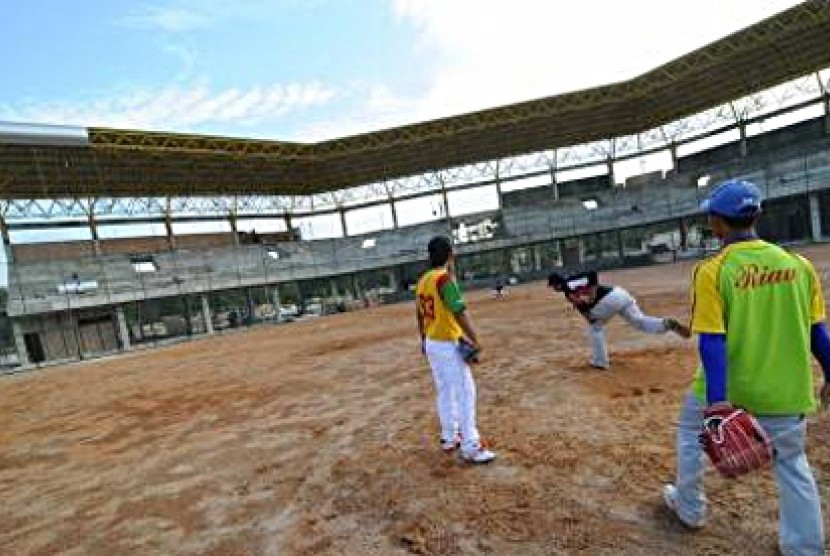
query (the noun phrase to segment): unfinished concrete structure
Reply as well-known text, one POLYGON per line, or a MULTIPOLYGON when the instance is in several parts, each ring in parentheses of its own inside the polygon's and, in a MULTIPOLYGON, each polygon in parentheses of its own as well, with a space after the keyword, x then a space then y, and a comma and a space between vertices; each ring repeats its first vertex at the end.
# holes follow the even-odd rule
POLYGON ((471 284, 501 276, 536 277, 556 266, 615 266, 699 255, 708 243, 696 206, 711 186, 726 177, 745 177, 758 183, 768 195, 763 235, 777 241, 818 241, 830 234, 830 71, 828 7, 808 2, 628 82, 452 118, 311 145, 99 129, 63 131, 8 126, 0 139, 0 188, 4 197, 0 226, 9 266, 8 314, 13 328, 9 340, 22 366, 97 356, 160 341, 280 319, 287 303, 311 311, 342 310, 376 301, 402 299, 425 265, 424 245, 435 233, 453 234, 460 253, 459 274, 471 284), (89 239, 36 244, 14 241, 16 233, 87 229, 89 239), (104 239, 103 228, 148 225, 162 226, 163 236, 104 239), (303 222, 334 221, 338 237, 310 241, 303 237, 303 222), (176 226, 207 221, 225 223, 227 233, 176 234, 176 226), (487 211, 464 211, 463 200, 472 196, 493 199, 487 211), (657 155, 669 160, 662 171, 647 171, 646 160, 657 155), (275 231, 251 233, 257 222, 278 221, 275 231), (368 214, 381 217, 374 227, 362 224, 368 214), (427 203, 432 214, 414 215, 427 203), (622 171, 634 163, 642 172, 622 171))

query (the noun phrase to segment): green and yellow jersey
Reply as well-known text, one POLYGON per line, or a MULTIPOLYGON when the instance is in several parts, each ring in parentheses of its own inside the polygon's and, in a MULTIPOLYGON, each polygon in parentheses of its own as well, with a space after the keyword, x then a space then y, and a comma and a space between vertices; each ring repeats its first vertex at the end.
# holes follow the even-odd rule
MULTIPOLYGON (((811 263, 803 257, 761 240, 751 240, 731 244, 723 248, 717 255, 698 264, 694 272, 692 298, 692 329, 694 333, 725 334, 727 341, 727 396, 730 402, 760 415, 795 414, 814 411, 816 406, 811 363, 810 329, 812 324, 823 321, 825 317, 824 301, 819 280, 811 263)), ((702 404, 706 401, 705 375, 700 367, 696 374, 693 390, 702 404)))

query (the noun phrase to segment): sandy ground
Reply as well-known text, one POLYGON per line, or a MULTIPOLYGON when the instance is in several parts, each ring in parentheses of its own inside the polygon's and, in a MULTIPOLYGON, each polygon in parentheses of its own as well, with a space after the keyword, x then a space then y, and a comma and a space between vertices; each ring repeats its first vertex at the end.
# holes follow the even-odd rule
MULTIPOLYGON (((58 367, 0 379, 0 554, 130 555, 135 554, 348 554, 774 554, 776 545, 777 503, 770 473, 731 483, 709 473, 706 480, 712 507, 710 523, 701 532, 689 533, 675 525, 659 504, 659 488, 673 476, 673 435, 679 401, 696 365, 693 345, 673 337, 642 335, 617 322, 610 326, 613 373, 586 368, 587 346, 582 319, 538 283, 514 288, 503 302, 483 292, 470 295, 471 312, 486 345, 485 361, 475 369, 479 395, 479 427, 500 458, 491 466, 471 467, 439 451, 430 373, 418 350, 411 305, 403 304, 287 325, 262 328, 84 364, 58 367)), ((630 289, 649 313, 686 317, 690 263, 608 273, 604 279, 630 289)), ((824 492, 830 479, 830 415, 811 418, 809 453, 824 492)), ((824 271, 830 262, 830 246, 808 250, 824 271)))

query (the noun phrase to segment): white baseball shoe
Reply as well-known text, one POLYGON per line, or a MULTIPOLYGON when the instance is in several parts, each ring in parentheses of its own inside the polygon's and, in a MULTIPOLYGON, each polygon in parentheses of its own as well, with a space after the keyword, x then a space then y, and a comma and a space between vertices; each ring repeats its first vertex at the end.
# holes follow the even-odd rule
POLYGON ((703 527, 705 523, 705 518, 701 518, 696 520, 688 520, 682 517, 678 512, 677 489, 674 484, 666 484, 662 490, 662 494, 665 505, 684 526, 690 529, 699 529, 703 527))
POLYGON ((461 456, 464 461, 475 464, 484 464, 492 462, 496 457, 495 453, 481 446, 479 446, 471 450, 462 450, 461 456))

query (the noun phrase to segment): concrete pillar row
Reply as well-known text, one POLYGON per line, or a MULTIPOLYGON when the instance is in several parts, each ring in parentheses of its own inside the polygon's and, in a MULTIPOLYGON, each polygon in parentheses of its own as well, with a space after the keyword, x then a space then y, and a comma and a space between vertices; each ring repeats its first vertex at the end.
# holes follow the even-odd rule
POLYGON ((121 344, 122 350, 127 351, 131 349, 131 346, 128 328, 124 312, 123 306, 120 305, 116 307, 116 314, 119 337, 121 344))
POLYGON ((399 228, 397 211, 396 207, 396 203, 394 201, 390 201, 391 212, 392 216, 393 224, 393 229, 397 230, 399 228))
POLYGON ((343 237, 348 237, 348 229, 346 217, 346 212, 342 207, 339 211, 340 218, 341 222, 343 237))
POLYGON ((171 216, 168 211, 165 215, 164 221, 167 238, 168 247, 171 251, 176 249, 176 243, 175 236, 173 230, 172 224, 172 220, 171 216))
POLYGON ((744 122, 742 121, 739 126, 740 134, 740 151, 741 157, 746 157, 748 154, 748 146, 747 141, 746 126, 744 122))
POLYGON ((24 335, 22 328, 18 320, 12 320, 12 329, 19 361, 21 366, 27 366, 31 363, 28 356, 28 352, 26 347, 24 335))
POLYGON ((824 103, 825 113, 825 134, 830 135, 830 93, 825 93, 824 103))
POLYGON ((278 286, 274 286, 272 292, 272 299, 276 314, 276 318, 277 322, 282 322, 281 311, 281 298, 278 286))
POLYGON ((101 255, 101 250, 99 234, 98 233, 97 222, 94 215, 94 212, 90 211, 88 215, 88 224, 90 231, 93 247, 94 253, 97 255, 101 255))
POLYGON ((821 218, 821 208, 818 195, 819 194, 814 192, 809 194, 810 220, 812 236, 812 240, 816 242, 820 241, 822 239, 821 218))
POLYGON ((202 313, 204 321, 206 333, 209 334, 213 334, 214 332, 212 323, 212 319, 211 310, 209 305, 208 296, 204 294, 201 295, 202 313))

